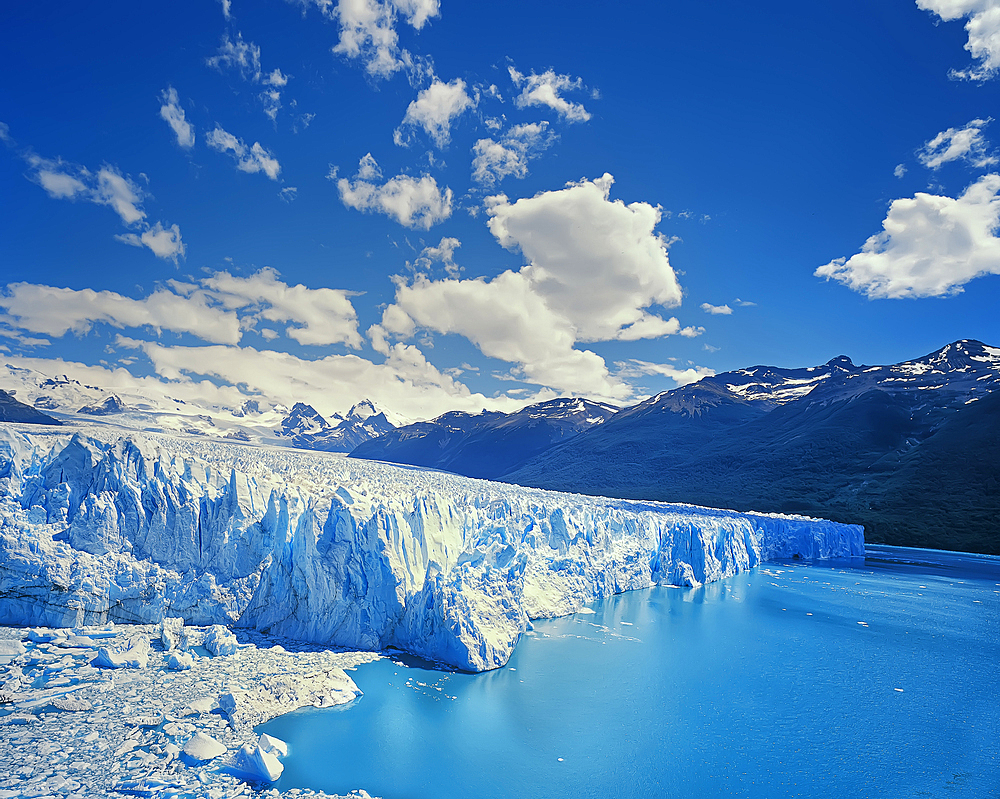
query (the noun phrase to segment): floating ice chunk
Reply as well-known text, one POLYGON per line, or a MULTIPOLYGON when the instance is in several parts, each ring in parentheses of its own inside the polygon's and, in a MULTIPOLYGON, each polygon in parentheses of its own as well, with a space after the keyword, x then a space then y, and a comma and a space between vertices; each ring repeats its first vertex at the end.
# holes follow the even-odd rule
POLYGON ((221 625, 213 625, 205 636, 204 645, 214 656, 223 656, 235 654, 238 648, 238 643, 236 638, 231 631, 221 625))
POLYGON ((149 639, 143 636, 135 636, 122 643, 112 644, 106 647, 100 647, 97 656, 91 663, 96 666, 106 668, 143 668, 147 667, 150 646, 149 639))
POLYGON ((112 791, 127 795, 146 797, 153 797, 158 796, 172 788, 180 788, 181 784, 174 782, 169 782, 151 777, 140 780, 124 780, 113 785, 112 791))
POLYGON ((125 719, 125 723, 130 726, 137 727, 146 727, 151 728, 159 726, 164 721, 164 717, 161 713, 157 715, 139 715, 130 717, 125 719))
POLYGON ((194 662, 193 656, 190 653, 176 650, 170 652, 166 660, 167 668, 173 670, 183 670, 192 669, 194 662))
POLYGON ((73 634, 68 636, 55 638, 52 642, 55 646, 63 648, 74 648, 91 649, 96 645, 92 637, 73 634))
POLYGON ((0 639, 0 658, 9 657, 15 657, 25 653, 26 649, 23 643, 18 639, 0 639))
POLYGON ((210 760, 228 752, 227 748, 212 737, 203 732, 196 732, 185 744, 183 750, 184 754, 195 760, 210 760))
POLYGON ((51 701, 50 706, 57 710, 67 712, 78 712, 89 711, 93 709, 92 703, 84 699, 78 699, 70 697, 60 697, 51 701))
POLYGON ((184 623, 184 618, 165 618, 161 620, 160 627, 161 641, 165 650, 170 651, 178 648, 181 642, 182 630, 184 623))
POLYGON ((267 734, 261 734, 259 741, 259 746, 265 751, 277 757, 285 757, 288 753, 288 744, 282 740, 267 734))
POLYGON ((234 761, 233 770, 240 776, 248 781, 261 782, 274 782, 280 777, 283 770, 283 766, 274 755, 266 751, 259 745, 245 744, 239 751, 234 761))
POLYGON ((182 716, 200 714, 206 714, 211 712, 215 706, 215 701, 209 697, 202 697, 189 703, 181 713, 182 716))

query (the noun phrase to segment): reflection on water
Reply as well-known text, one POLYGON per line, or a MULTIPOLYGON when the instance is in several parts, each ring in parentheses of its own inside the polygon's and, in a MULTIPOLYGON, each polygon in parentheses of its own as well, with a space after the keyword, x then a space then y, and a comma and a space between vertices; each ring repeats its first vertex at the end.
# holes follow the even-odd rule
POLYGON ((657 797, 677 793, 740 797, 1000 797, 1000 722, 995 700, 1000 693, 1000 560, 872 546, 872 559, 846 567, 773 563, 734 578, 695 589, 658 588, 621 595, 572 616, 536 623, 506 668, 480 675, 459 674, 386 659, 360 667, 353 676, 366 695, 345 711, 298 711, 260 728, 289 742, 292 750, 278 788, 311 787, 334 793, 360 788, 387 799, 525 796, 567 797, 657 797))

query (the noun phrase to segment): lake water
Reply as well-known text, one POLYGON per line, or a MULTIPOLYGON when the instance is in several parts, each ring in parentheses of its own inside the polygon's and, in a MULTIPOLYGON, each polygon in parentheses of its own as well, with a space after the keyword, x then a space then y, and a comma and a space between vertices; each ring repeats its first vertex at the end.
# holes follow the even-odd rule
POLYGON ((346 709, 297 711, 259 728, 289 742, 291 750, 278 788, 309 787, 337 794, 360 788, 387 799, 433 799, 507 797, 660 797, 685 794, 712 797, 879 799, 926 797, 1000 798, 1000 559, 871 546, 867 561, 850 565, 768 564, 750 573, 695 589, 657 588, 624 594, 594 605, 593 612, 540 622, 520 643, 507 668, 475 676, 435 670, 386 659, 361 667, 352 675, 365 695, 346 709))

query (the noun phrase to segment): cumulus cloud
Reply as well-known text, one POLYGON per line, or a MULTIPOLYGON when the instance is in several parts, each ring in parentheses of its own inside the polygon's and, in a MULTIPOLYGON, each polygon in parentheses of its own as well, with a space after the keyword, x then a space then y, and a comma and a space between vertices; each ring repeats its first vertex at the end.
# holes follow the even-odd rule
POLYGON ((994 77, 1000 67, 1000 6, 996 0, 915 0, 918 8, 934 13, 944 21, 952 21, 967 18, 965 28, 968 38, 965 48, 977 62, 969 70, 954 70, 950 73, 953 77, 981 81, 994 77))
POLYGON ((340 34, 339 40, 333 51, 347 58, 362 60, 369 75, 375 78, 387 78, 402 69, 421 71, 417 61, 408 51, 400 48, 396 27, 400 17, 416 30, 422 29, 427 22, 440 14, 439 0, 288 0, 306 9, 315 5, 323 15, 339 24, 340 34))
POLYGON ((435 224, 448 218, 452 212, 453 191, 447 187, 442 190, 433 177, 425 175, 418 179, 405 175, 398 175, 381 184, 376 182, 382 179, 382 173, 370 152, 360 160, 358 172, 352 181, 343 177, 337 181, 340 197, 345 206, 364 212, 374 212, 381 213, 408 227, 428 230, 435 224))
POLYGON ((226 309, 249 311, 252 318, 243 317, 241 321, 244 326, 261 319, 279 323, 290 323, 285 329, 286 335, 304 345, 324 345, 343 343, 354 348, 361 347, 362 340, 358 332, 356 312, 350 300, 351 292, 327 288, 311 289, 301 284, 291 286, 278 279, 278 274, 274 269, 265 268, 248 277, 239 277, 223 271, 201 281, 209 296, 226 309))
POLYGON ((272 180, 276 180, 280 171, 280 165, 274 155, 257 142, 249 147, 240 139, 218 126, 206 135, 206 142, 209 147, 221 153, 230 152, 236 161, 238 170, 250 173, 262 172, 272 180))
POLYGON ((509 176, 524 178, 528 173, 528 161, 540 155, 556 138, 548 129, 548 122, 541 122, 516 125, 497 141, 489 138, 478 139, 473 148, 474 158, 472 166, 473 179, 482 185, 491 186, 509 176))
POLYGON ((192 334, 206 341, 233 344, 240 340, 239 321, 236 314, 212 305, 204 294, 197 293, 184 297, 166 289, 160 289, 143 299, 136 300, 111 291, 78 290, 25 283, 8 284, 0 299, 0 307, 6 312, 1 321, 23 330, 59 337, 69 332, 83 336, 98 323, 105 323, 117 328, 150 327, 158 333, 163 330, 192 334))
POLYGON ((172 280, 145 298, 133 299, 111 291, 79 290, 24 283, 10 284, 0 296, 0 308, 6 310, 0 321, 20 330, 59 337, 69 332, 85 335, 97 324, 107 324, 120 329, 149 327, 159 333, 164 330, 190 334, 210 343, 237 344, 245 331, 254 330, 261 321, 284 324, 285 335, 303 345, 328 345, 342 343, 356 350, 363 342, 357 328, 357 316, 347 291, 285 284, 274 269, 266 268, 246 277, 235 276, 225 271, 217 272, 195 283, 172 280))
POLYGON ((447 83, 435 79, 431 85, 419 93, 417 99, 410 103, 400 127, 394 132, 394 140, 397 145, 404 146, 408 144, 408 130, 421 127, 433 141, 439 149, 443 149, 450 141, 451 121, 475 106, 477 102, 467 93, 465 82, 459 78, 447 83))
POLYGON ((391 337, 408 338, 420 329, 459 334, 470 340, 486 355, 515 365, 515 376, 565 392, 586 394, 613 400, 629 399, 632 388, 611 376, 603 359, 593 351, 576 349, 577 342, 643 339, 675 334, 699 335, 699 328, 682 328, 677 318, 664 319, 649 310, 652 305, 679 305, 681 294, 662 239, 654 230, 661 217, 658 209, 645 203, 626 204, 608 199, 613 178, 607 174, 598 180, 581 182, 512 203, 503 195, 488 199, 489 228, 503 247, 522 252, 528 264, 516 272, 508 270, 488 281, 484 278, 432 280, 420 273, 411 281, 398 280, 395 302, 384 311, 381 323, 368 331, 374 346, 385 349, 391 337))
POLYGON ((988 119, 974 119, 963 128, 948 128, 926 143, 916 156, 924 166, 936 170, 945 163, 961 159, 977 167, 985 167, 997 163, 997 157, 987 154, 987 144, 982 135, 982 129, 992 120, 988 119))
POLYGON ((193 147, 195 140, 194 132, 190 123, 186 120, 184 110, 180 107, 178 94, 173 87, 169 87, 161 93, 162 104, 160 110, 160 117, 168 123, 176 136, 178 145, 186 149, 193 147))
POLYGON ((461 246, 461 242, 455 237, 443 237, 438 245, 424 247, 415 262, 417 269, 428 270, 436 263, 441 263, 446 273, 451 277, 458 277, 462 269, 454 261, 454 251, 461 246))
POLYGON ((814 275, 835 280, 871 298, 889 298, 947 296, 961 292, 964 285, 978 276, 1000 273, 1000 239, 996 236, 1000 222, 1000 174, 987 174, 974 183, 957 199, 919 192, 912 198, 898 199, 891 204, 881 232, 870 237, 860 252, 849 258, 839 258, 817 269, 814 275))
POLYGON ((572 79, 567 75, 558 75, 551 69, 539 75, 532 72, 529 76, 519 72, 511 65, 508 69, 513 84, 522 91, 515 99, 515 104, 520 108, 531 106, 546 106, 556 111, 566 120, 572 122, 584 122, 590 119, 591 115, 582 104, 569 101, 562 96, 564 92, 582 89, 582 82, 580 78, 572 79))
POLYGON ((166 227, 160 222, 150 225, 143 205, 145 194, 139 185, 114 167, 105 165, 94 173, 81 165, 41 157, 29 150, 21 154, 30 168, 29 179, 41 186, 53 199, 82 200, 109 207, 118 215, 123 225, 136 231, 116 236, 118 240, 135 246, 146 247, 159 257, 176 261, 186 253, 177 224, 166 227))
POLYGON ((114 238, 125 243, 138 247, 147 247, 158 257, 172 260, 176 262, 178 258, 186 256, 186 247, 182 241, 179 227, 175 224, 168 228, 157 222, 156 224, 148 228, 140 234, 130 233, 118 235, 114 238))
MULTIPOLYGON (((633 359, 616 363, 616 375, 632 379, 653 375, 668 377, 673 380, 678 387, 694 383, 707 376, 712 376, 716 373, 711 368, 698 366, 684 367, 678 367, 673 364, 659 364, 633 359)), ((715 350, 706 344, 705 349, 715 350)))
POLYGON ((724 304, 720 306, 715 306, 706 302, 701 304, 701 309, 705 312, 714 315, 731 315, 733 311, 731 307, 727 304, 724 304))
POLYGON ((621 201, 608 199, 614 178, 607 173, 599 179, 572 184, 561 190, 547 192, 511 203, 502 195, 487 199, 488 227, 503 247, 521 252, 529 263, 521 270, 553 310, 571 320, 582 341, 601 341, 621 338, 625 329, 643 319, 643 309, 653 304, 669 306, 680 305, 681 291, 669 262, 663 237, 653 231, 661 218, 659 209, 641 201, 627 206, 621 201))
POLYGON ((228 20, 231 18, 231 0, 220 0, 222 8, 222 12, 225 19, 228 20))

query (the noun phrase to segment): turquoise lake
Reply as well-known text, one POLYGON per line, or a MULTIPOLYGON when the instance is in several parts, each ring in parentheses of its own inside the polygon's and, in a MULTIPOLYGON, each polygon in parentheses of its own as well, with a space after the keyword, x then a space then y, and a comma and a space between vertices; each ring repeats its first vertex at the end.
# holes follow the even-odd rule
POLYGON ((351 673, 365 695, 347 708, 297 711, 259 727, 291 744, 279 788, 308 787, 338 794, 359 788, 386 799, 454 799, 472 797, 661 797, 681 794, 708 797, 879 799, 926 797, 1000 798, 1000 558, 870 546, 868 560, 834 565, 771 563, 739 576, 695 589, 661 587, 619 595, 594 605, 591 612, 535 623, 505 669, 476 675, 443 671, 384 657, 351 673))

